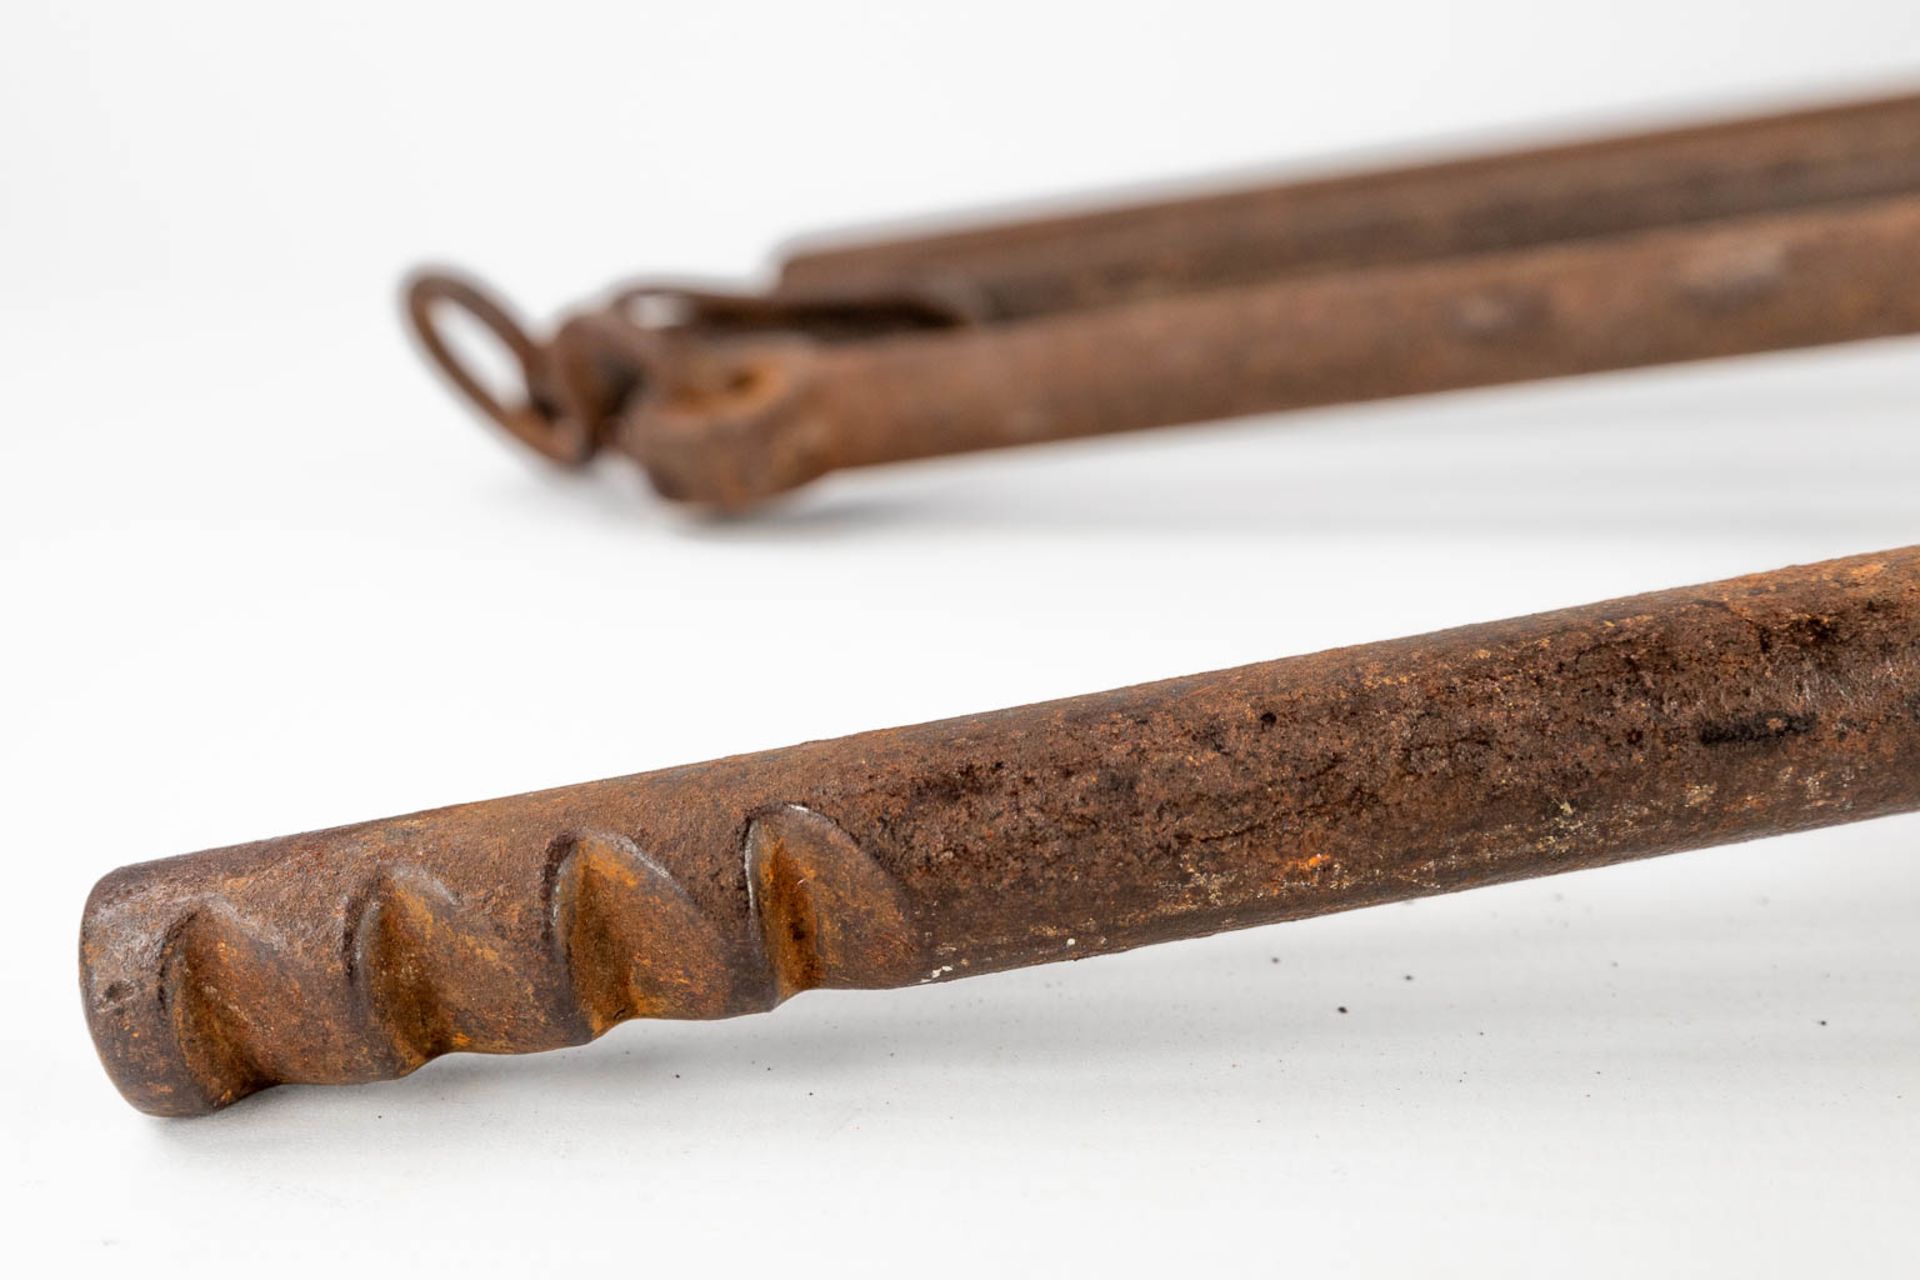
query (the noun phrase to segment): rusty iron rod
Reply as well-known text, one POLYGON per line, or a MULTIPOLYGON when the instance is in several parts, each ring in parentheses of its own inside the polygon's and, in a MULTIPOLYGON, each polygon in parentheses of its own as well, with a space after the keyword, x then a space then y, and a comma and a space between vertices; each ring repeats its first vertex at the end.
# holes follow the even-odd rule
POLYGON ((133 1105, 165 1116, 207 1112, 274 1083, 351 1083, 399 1077, 446 1051, 527 1052, 584 1042, 628 1017, 712 1018, 765 1010, 810 987, 881 988, 926 983, 1902 812, 1920 807, 1920 546, 908 728, 894 729, 130 866, 105 876, 87 902, 79 946, 85 1013, 107 1072, 133 1105))
POLYGON ((1920 95, 1828 109, 835 249, 799 252, 764 297, 645 287, 573 314, 543 343, 475 285, 437 273, 415 279, 409 310, 426 350, 489 416, 551 460, 577 465, 609 446, 638 460, 663 496, 724 509, 746 508, 836 469, 1227 417, 1920 332, 1920 302, 1905 285, 1920 267, 1920 95), (463 308, 497 333, 523 367, 526 402, 498 403, 452 353, 437 319, 445 307, 463 308))
POLYGON ((1006 320, 1285 276, 1408 264, 1920 191, 1920 96, 1907 95, 1796 112, 1240 190, 1233 190, 889 239, 795 246, 780 269, 777 292, 801 295, 920 294, 947 299, 973 317, 1006 320))
POLYGON ((1804 213, 1770 216, 1491 256, 1308 278, 1117 305, 1028 321, 838 345, 785 336, 735 339, 660 364, 659 391, 625 412, 615 438, 667 496, 727 507, 746 506, 838 469, 1213 419, 1920 332, 1920 195, 1804 213))

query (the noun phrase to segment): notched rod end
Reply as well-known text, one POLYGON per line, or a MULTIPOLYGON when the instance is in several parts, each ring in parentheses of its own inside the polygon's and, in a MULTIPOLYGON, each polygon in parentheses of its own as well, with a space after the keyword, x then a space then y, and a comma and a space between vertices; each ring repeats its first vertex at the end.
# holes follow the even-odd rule
POLYGON ((697 897, 684 864, 677 872, 613 823, 597 820, 528 821, 524 797, 123 867, 98 882, 85 907, 80 940, 80 987, 88 1025, 109 1078, 137 1109, 160 1116, 204 1115, 278 1083, 340 1084, 399 1079, 447 1052, 528 1053, 588 1042, 628 1018, 712 1019, 765 1010, 814 987, 904 986, 925 970, 925 957, 902 890, 835 822, 798 804, 776 804, 749 813, 743 828, 725 811, 701 847, 709 871, 732 869, 738 889, 697 897))
POLYGON ((160 1116, 189 1116, 216 1110, 265 1085, 221 1007, 195 998, 210 962, 231 962, 235 952, 216 918, 191 908, 169 917, 161 928, 146 928, 157 889, 149 866, 120 868, 101 879, 90 893, 83 915, 79 944, 79 975, 83 1008, 97 1052, 111 1080, 126 1099, 142 1112, 160 1116))

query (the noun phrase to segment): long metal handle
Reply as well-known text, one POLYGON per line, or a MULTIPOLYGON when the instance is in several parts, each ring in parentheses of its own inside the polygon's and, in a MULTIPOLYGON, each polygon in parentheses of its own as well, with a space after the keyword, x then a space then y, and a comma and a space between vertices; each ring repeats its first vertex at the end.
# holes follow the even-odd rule
POLYGON ((638 459, 666 496, 727 507, 750 505, 836 469, 1307 407, 1920 333, 1920 195, 1504 253, 1294 279, 1072 312, 1001 326, 969 327, 842 345, 788 337, 714 343, 659 362, 656 393, 639 399, 621 420, 617 446, 638 459))
POLYGON ((798 249, 781 268, 780 291, 800 293, 923 293, 964 302, 980 319, 1002 321, 1285 277, 1417 263, 1920 191, 1920 94, 1852 104, 1313 180, 1175 198, 898 238, 798 249))
POLYGON ((664 496, 717 507, 743 508, 838 468, 1239 415, 1901 334, 1919 331, 1920 97, 1911 96, 1795 114, 829 250, 797 254, 770 295, 744 296, 650 286, 572 316, 543 344, 470 285, 433 275, 415 282, 409 304, 427 351, 490 418, 552 460, 575 465, 610 447, 638 459, 664 496), (526 373, 526 403, 497 404, 453 356, 437 330, 436 308, 458 305, 498 333, 526 373))
POLYGON ((274 1083, 352 1083, 398 1077, 446 1051, 527 1052, 586 1041, 626 1017, 711 1018, 764 1010, 809 987, 903 987, 1920 808, 1920 547, 1489 624, 297 836, 123 868, 96 885, 81 925, 81 979, 88 1021, 108 1073, 135 1106, 166 1116, 207 1112, 274 1083))

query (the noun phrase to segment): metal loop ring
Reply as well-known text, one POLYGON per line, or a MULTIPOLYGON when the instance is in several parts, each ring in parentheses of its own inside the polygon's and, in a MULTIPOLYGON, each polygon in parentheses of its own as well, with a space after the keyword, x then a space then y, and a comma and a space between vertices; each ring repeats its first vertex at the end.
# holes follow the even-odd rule
POLYGON ((406 289, 407 314, 420 344, 449 381, 482 413, 532 449, 556 463, 572 466, 585 463, 595 450, 592 435, 584 425, 555 411, 541 391, 546 354, 511 314, 478 284, 450 274, 429 271, 413 276, 406 289), (494 335, 518 362, 527 390, 527 400, 518 406, 506 406, 453 351, 440 326, 436 311, 446 304, 461 309, 494 335))

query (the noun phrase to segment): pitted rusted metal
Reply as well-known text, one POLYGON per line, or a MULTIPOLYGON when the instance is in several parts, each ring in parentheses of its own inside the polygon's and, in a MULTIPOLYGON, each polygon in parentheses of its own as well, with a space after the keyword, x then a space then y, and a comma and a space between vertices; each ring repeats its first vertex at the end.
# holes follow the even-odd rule
POLYGON ((800 250, 764 296, 648 286, 581 310, 538 343, 473 284, 435 272, 415 278, 409 307, 429 353, 489 416, 549 458, 573 465, 608 447, 638 460, 664 496, 722 508, 747 507, 836 469, 1201 420, 1912 333, 1920 321, 1920 102, 1911 97, 902 239, 800 250), (451 354, 434 316, 444 306, 465 307, 502 338, 526 374, 525 403, 500 405, 451 354))
POLYGON ((106 1069, 134 1105, 166 1116, 207 1112, 274 1083, 358 1083, 403 1075, 446 1051, 527 1052, 585 1041, 627 1017, 711 1018, 764 1010, 807 988, 895 988, 1912 810, 1920 806, 1920 548, 1909 548, 1556 612, 319 832, 122 868, 98 883, 86 907, 79 955, 86 1014, 106 1069))

